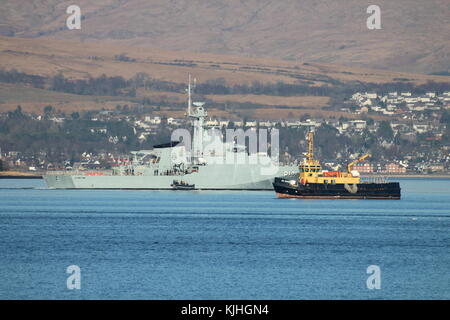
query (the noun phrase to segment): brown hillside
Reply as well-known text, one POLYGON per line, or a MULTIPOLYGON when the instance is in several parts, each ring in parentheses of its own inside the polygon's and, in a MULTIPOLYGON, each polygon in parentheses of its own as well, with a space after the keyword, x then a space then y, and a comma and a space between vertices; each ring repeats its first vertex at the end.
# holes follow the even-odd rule
POLYGON ((145 72, 155 79, 179 82, 186 82, 188 72, 194 74, 200 82, 212 79, 223 78, 230 84, 243 83, 251 84, 252 81, 269 82, 282 81, 288 83, 301 82, 317 84, 330 84, 330 80, 373 82, 379 83, 396 81, 396 79, 406 79, 412 82, 423 83, 429 80, 442 81, 448 81, 449 77, 441 76, 435 76, 361 68, 353 68, 326 64, 304 63, 266 58, 253 58, 229 55, 222 55, 162 50, 153 48, 130 47, 107 44, 90 43, 35 39, 0 37, 0 68, 7 69, 14 68, 21 72, 50 76, 60 72, 67 76, 74 78, 85 78, 89 75, 98 76, 102 74, 111 75, 118 75, 129 78, 140 72, 145 72), (136 61, 128 62, 118 61, 115 57, 122 54, 136 61))
POLYGON ((33 37, 95 42, 113 41, 117 44, 174 50, 282 58, 302 62, 329 63, 333 64, 425 73, 448 70, 450 65, 450 2, 446 0, 379 0, 375 3, 357 0, 336 1, 332 0, 198 0, 151 0, 76 0, 84 17, 81 30, 70 31, 66 27, 66 9, 74 1, 47 0, 25 1, 8 0, 3 2, 0 14, 0 34, 19 37, 33 37), (381 7, 381 30, 368 30, 366 26, 367 15, 366 10, 371 3, 381 7))
MULTIPOLYGON (((51 76, 61 72, 67 77, 82 78, 104 74, 130 78, 140 72, 145 72, 155 79, 182 83, 186 83, 189 72, 200 82, 221 78, 229 84, 251 84, 255 81, 267 83, 283 82, 288 83, 300 83, 312 85, 332 85, 334 80, 345 82, 354 81, 384 83, 403 79, 420 84, 430 80, 447 82, 449 77, 386 71, 372 69, 344 67, 327 64, 305 63, 267 58, 253 58, 237 56, 162 50, 151 48, 135 47, 69 41, 0 37, 0 68, 9 70, 14 68, 25 73, 51 76), (121 54, 133 59, 133 62, 117 61, 116 56, 121 54)), ((0 112, 13 109, 20 104, 25 111, 40 113, 46 105, 52 105, 58 110, 69 112, 96 109, 114 109, 117 104, 134 106, 137 102, 128 97, 99 97, 74 95, 12 84, 0 84, 0 112)), ((205 95, 208 101, 233 107, 233 104, 248 102, 266 107, 245 111, 250 116, 264 119, 298 117, 304 114, 330 116, 343 116, 321 109, 328 104, 329 97, 320 97, 300 96, 290 97, 259 95, 205 95), (276 110, 284 105, 290 109, 276 110)), ((139 89, 137 93, 138 98, 149 97, 153 101, 184 102, 186 98, 184 92, 161 92, 139 89)), ((210 116, 239 117, 243 115, 239 110, 210 110, 210 116)), ((163 107, 158 113, 169 113, 174 111, 163 107)))

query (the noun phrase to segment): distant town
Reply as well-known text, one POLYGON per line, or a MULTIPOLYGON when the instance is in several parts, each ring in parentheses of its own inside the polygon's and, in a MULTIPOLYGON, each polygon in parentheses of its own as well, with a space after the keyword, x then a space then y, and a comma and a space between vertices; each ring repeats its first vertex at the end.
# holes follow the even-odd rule
MULTIPOLYGON (((373 92, 357 92, 348 98, 341 110, 353 115, 359 115, 359 119, 341 117, 324 119, 305 116, 299 119, 277 120, 261 120, 251 119, 231 120, 210 117, 205 123, 206 128, 216 128, 222 130, 229 128, 241 128, 245 130, 255 130, 259 128, 276 129, 280 130, 281 162, 286 163, 299 163, 304 156, 305 148, 304 136, 307 130, 316 131, 316 153, 327 169, 334 170, 345 168, 346 163, 366 152, 372 153, 372 157, 353 168, 364 174, 412 174, 449 173, 450 169, 450 92, 429 92, 418 95, 411 92, 391 92, 384 95, 373 92), (374 119, 373 115, 393 116, 391 121, 374 119)), ((177 127, 190 128, 190 123, 187 119, 156 115, 119 105, 113 110, 91 111, 66 115, 54 110, 52 106, 45 107, 41 115, 23 113, 19 105, 16 110, 0 114, 0 170, 16 170, 28 172, 42 172, 48 170, 79 170, 108 169, 129 161, 129 152, 133 150, 150 149, 153 145, 169 141, 171 132, 177 127)))
MULTIPOLYGON (((442 94, 438 94, 435 92, 430 92, 420 95, 415 95, 410 92, 391 92, 386 95, 382 95, 375 93, 362 93, 358 92, 352 95, 351 100, 357 105, 352 108, 342 108, 341 111, 352 112, 358 114, 377 113, 385 115, 400 115, 403 119, 418 120, 424 120, 430 117, 432 112, 438 112, 443 108, 447 109, 450 108, 450 92, 443 92, 442 94)), ((427 126, 421 128, 425 133, 427 130, 427 126)))

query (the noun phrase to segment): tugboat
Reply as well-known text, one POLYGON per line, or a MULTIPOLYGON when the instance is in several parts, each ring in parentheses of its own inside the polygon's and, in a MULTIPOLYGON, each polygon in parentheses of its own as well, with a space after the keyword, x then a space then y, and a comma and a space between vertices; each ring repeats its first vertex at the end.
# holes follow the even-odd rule
POLYGON ((370 154, 365 154, 347 165, 347 172, 337 171, 329 172, 322 169, 320 163, 314 159, 313 132, 308 132, 307 137, 308 151, 306 154, 306 158, 299 167, 299 173, 293 177, 276 177, 273 183, 274 189, 279 198, 327 199, 400 199, 401 195, 399 182, 392 182, 380 181, 374 182, 362 181, 358 171, 352 170, 354 165, 370 156, 370 154))
POLYGON ((195 184, 188 184, 187 182, 183 181, 174 180, 171 186, 173 190, 194 190, 195 188, 195 184))

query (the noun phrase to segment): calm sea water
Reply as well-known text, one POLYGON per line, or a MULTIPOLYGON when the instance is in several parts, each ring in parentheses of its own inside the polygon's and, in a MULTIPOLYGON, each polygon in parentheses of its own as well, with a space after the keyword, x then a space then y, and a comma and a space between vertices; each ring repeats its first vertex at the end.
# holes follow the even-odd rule
POLYGON ((0 180, 0 299, 7 299, 307 299, 450 299, 450 180, 428 179, 402 179, 401 183, 403 200, 318 200, 276 199, 273 192, 199 192, 163 191, 47 190, 41 180, 0 180), (67 290, 66 267, 77 264, 81 269, 81 290, 67 290), (381 270, 381 290, 369 290, 366 286, 368 265, 378 265, 381 270))

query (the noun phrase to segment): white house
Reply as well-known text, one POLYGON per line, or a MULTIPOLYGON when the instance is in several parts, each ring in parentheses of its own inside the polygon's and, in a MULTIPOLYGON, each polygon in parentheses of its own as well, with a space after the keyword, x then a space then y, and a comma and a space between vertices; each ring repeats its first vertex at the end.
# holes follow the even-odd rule
POLYGON ((366 126, 367 124, 365 120, 352 120, 348 123, 353 127, 358 130, 363 130, 366 126))
POLYGON ((176 119, 172 117, 170 117, 167 119, 167 123, 173 125, 178 125, 179 123, 180 122, 176 119))
POLYGON ((268 128, 273 126, 273 123, 269 121, 262 121, 258 124, 262 127, 266 127, 268 128))
POLYGON ((378 96, 377 93, 367 93, 366 91, 365 95, 367 98, 372 99, 377 99, 378 96))
POLYGON ((418 102, 418 98, 416 97, 412 97, 408 98, 405 98, 405 102, 408 103, 414 103, 418 102))
POLYGON ((426 124, 413 124, 413 129, 418 133, 424 133, 428 131, 429 126, 426 124))
POLYGON ((388 104, 386 107, 387 110, 390 111, 395 111, 397 108, 397 106, 392 104, 388 104))
POLYGON ((153 124, 160 124, 161 122, 161 117, 157 116, 153 117, 155 118, 150 118, 150 121, 149 122, 153 124))

